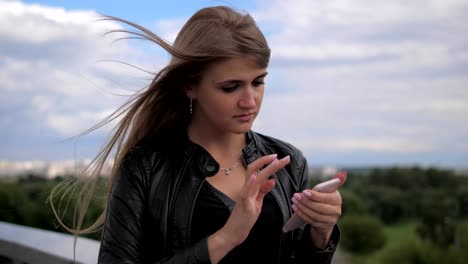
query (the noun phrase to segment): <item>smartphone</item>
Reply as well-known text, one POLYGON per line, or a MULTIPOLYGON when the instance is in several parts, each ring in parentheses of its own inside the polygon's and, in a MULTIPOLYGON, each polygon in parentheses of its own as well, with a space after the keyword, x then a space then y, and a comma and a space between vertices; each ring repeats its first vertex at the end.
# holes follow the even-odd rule
MULTIPOLYGON (((333 179, 320 183, 315 186, 314 186, 313 190, 320 192, 328 193, 333 192, 338 188, 341 182, 342 181, 338 178, 333 178, 333 179)), ((284 233, 291 231, 291 230, 305 226, 306 223, 298 216, 294 213, 292 216, 283 227, 282 229, 284 233)))

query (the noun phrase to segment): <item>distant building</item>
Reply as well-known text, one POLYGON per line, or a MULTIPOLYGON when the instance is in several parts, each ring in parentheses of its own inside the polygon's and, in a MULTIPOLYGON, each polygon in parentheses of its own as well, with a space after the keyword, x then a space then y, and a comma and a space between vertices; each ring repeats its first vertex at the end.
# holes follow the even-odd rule
POLYGON ((459 168, 461 169, 456 169, 454 173, 456 174, 454 175, 464 176, 468 176, 468 169, 463 169, 459 168))
POLYGON ((318 177, 321 179, 328 178, 333 176, 338 172, 338 168, 333 166, 325 166, 321 167, 317 167, 309 168, 309 178, 312 177, 318 177))
MULTIPOLYGON (((31 174, 51 179, 58 176, 71 175, 81 176, 91 161, 90 158, 76 161, 72 160, 48 161, 5 161, 0 160, 0 177, 15 176, 22 176, 31 174)), ((108 160, 104 165, 101 175, 104 176, 109 176, 112 170, 113 162, 112 160, 108 160)))

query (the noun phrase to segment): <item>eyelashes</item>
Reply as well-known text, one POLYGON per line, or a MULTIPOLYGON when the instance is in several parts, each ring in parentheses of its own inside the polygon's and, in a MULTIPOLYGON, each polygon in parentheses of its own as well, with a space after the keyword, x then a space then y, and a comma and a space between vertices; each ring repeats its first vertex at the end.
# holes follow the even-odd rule
POLYGON ((254 81, 253 84, 256 88, 257 87, 265 84, 266 83, 262 80, 257 80, 259 81, 254 81))
POLYGON ((232 85, 234 86, 223 87, 222 90, 226 93, 231 93, 235 91, 239 86, 240 85, 232 85))
MULTIPOLYGON (((239 88, 240 88, 242 83, 241 82, 237 82, 231 85, 228 85, 221 88, 224 92, 229 93, 231 93, 235 91, 239 88)), ((252 83, 254 87, 258 87, 265 84, 266 83, 262 80, 256 80, 252 82, 252 83)))

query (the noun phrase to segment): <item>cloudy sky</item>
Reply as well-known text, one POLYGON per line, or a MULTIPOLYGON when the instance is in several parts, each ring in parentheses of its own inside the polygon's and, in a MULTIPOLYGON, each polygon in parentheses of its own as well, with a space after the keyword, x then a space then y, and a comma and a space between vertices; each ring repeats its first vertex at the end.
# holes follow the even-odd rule
POLYGON ((468 167, 468 36, 468 0, 358 0, 226 1, 205 0, 197 1, 91 1, 0 1, 0 160, 58 160, 93 156, 102 145, 112 127, 105 127, 77 140, 66 140, 95 124, 116 109, 132 93, 147 84, 151 76, 114 61, 124 61, 154 72, 169 59, 161 50, 146 43, 135 41, 115 41, 119 35, 104 35, 105 31, 122 28, 120 24, 98 21, 100 14, 113 15, 136 22, 172 41, 183 23, 200 7, 230 3, 233 7, 250 12, 265 33, 272 50, 272 56, 263 108, 253 129, 292 142, 305 153, 311 165, 366 166, 414 165, 454 167, 468 167))

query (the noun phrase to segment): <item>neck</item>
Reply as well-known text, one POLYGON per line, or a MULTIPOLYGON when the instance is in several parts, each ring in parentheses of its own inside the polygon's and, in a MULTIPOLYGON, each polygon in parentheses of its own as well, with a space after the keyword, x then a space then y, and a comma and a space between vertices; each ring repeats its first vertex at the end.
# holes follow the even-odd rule
POLYGON ((220 163, 221 167, 229 167, 233 165, 238 161, 242 151, 246 143, 246 134, 223 133, 216 131, 201 128, 190 124, 188 128, 188 135, 190 140, 206 149, 216 160, 220 163))

